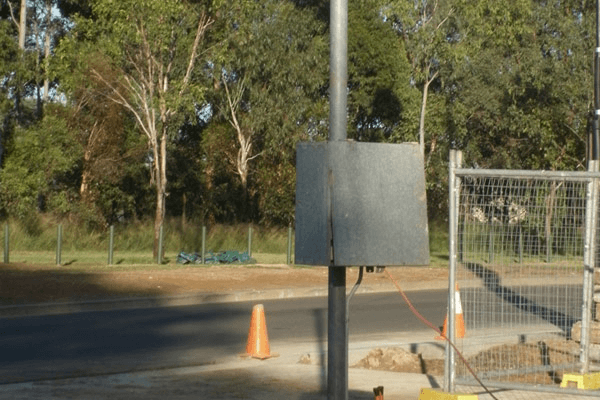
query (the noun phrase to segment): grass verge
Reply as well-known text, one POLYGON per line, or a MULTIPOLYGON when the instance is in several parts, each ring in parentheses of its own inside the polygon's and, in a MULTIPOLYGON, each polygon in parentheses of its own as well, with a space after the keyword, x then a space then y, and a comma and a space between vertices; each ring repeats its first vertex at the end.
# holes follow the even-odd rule
MULTIPOLYGON (((182 223, 181 219, 169 219, 165 224, 164 233, 165 261, 163 265, 158 266, 152 256, 153 232, 153 225, 151 221, 133 223, 114 227, 113 266, 108 266, 108 251, 109 235, 108 231, 87 231, 83 227, 67 222, 59 222, 62 226, 62 242, 61 262, 62 268, 87 269, 169 269, 186 268, 190 265, 176 264, 177 255, 181 250, 188 253, 201 252, 202 246, 202 224, 182 223)), ((252 247, 252 256, 258 264, 287 264, 288 236, 289 232, 287 227, 262 227, 240 224, 236 225, 215 225, 206 228, 205 250, 216 252, 231 250, 246 252, 250 242, 252 247)), ((9 262, 56 265, 56 252, 59 221, 46 216, 40 216, 33 222, 24 223, 14 220, 8 220, 9 234, 9 262)), ((448 234, 447 225, 443 223, 430 223, 430 267, 448 267, 448 234)), ((293 247, 294 240, 292 231, 291 242, 293 247)))

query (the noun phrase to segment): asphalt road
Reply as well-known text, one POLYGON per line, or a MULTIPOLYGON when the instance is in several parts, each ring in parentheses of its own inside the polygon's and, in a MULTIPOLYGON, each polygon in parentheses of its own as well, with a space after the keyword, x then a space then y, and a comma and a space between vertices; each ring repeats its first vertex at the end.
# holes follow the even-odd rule
MULTIPOLYGON (((245 351, 253 303, 229 303, 191 306, 80 313, 50 316, 5 318, 1 320, 0 337, 0 384, 77 376, 101 375, 122 372, 209 364, 245 351)), ((269 338, 272 348, 279 342, 311 342, 322 343, 326 342, 327 312, 327 298, 303 298, 261 302, 264 304, 269 338)), ((351 341, 354 335, 363 337, 386 332, 418 331, 428 329, 413 316, 397 293, 357 295, 352 299, 349 325, 351 341)), ((438 291, 411 292, 411 298, 426 317, 441 324, 445 314, 446 292, 438 291)))
MULTIPOLYGON (((211 364, 237 355, 245 351, 253 303, 235 303, 80 313, 61 315, 4 318, 0 319, 0 384, 69 377, 102 375, 126 372, 211 364)), ((580 288, 566 285, 562 291, 546 286, 515 292, 508 288, 490 290, 480 289, 462 291, 465 303, 476 297, 484 301, 477 307, 470 307, 465 319, 483 321, 484 326, 474 328, 505 326, 507 314, 511 323, 545 323, 567 328, 577 317, 577 307, 567 312, 559 311, 566 301, 577 305, 581 298, 580 288), (484 318, 473 314, 484 314, 484 318)), ((351 301, 349 327, 350 343, 411 332, 422 341, 429 340, 434 336, 423 323, 414 316, 397 293, 357 295, 351 301)), ((312 343, 322 350, 326 348, 327 298, 316 297, 268 301, 263 301, 271 347, 275 348, 281 343, 312 343)), ((408 296, 421 314, 435 325, 442 325, 446 312, 447 294, 445 290, 411 291, 408 296)))

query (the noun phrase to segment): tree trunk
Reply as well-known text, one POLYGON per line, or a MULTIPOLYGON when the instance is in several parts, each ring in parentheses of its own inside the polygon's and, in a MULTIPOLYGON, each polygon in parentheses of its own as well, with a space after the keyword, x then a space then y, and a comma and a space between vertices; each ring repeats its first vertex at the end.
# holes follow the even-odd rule
POLYGON ((19 47, 22 51, 23 50, 25 49, 26 27, 26 10, 27 12, 26 0, 21 0, 20 14, 19 31, 19 47))
MULTIPOLYGON (((19 29, 19 47, 22 51, 22 62, 24 62, 25 39, 26 37, 26 17, 27 11, 26 0, 21 0, 20 14, 19 29)), ((21 88, 19 84, 15 90, 14 102, 15 106, 15 112, 17 117, 17 121, 21 121, 21 88)))
POLYGON ((89 170, 89 165, 91 157, 91 150, 87 148, 84 152, 83 161, 82 175, 82 179, 79 192, 80 192, 80 197, 85 204, 90 198, 89 185, 90 187, 91 175, 92 175, 89 170))
POLYGON ((89 188, 89 183, 91 179, 91 175, 89 171, 85 168, 82 173, 82 181, 80 187, 80 195, 81 199, 84 203, 88 201, 90 197, 89 188))
POLYGON ((158 256, 160 228, 163 225, 164 221, 166 205, 166 187, 167 183, 166 170, 167 140, 167 130, 166 125, 163 124, 160 141, 156 145, 157 148, 155 152, 156 156, 155 162, 156 168, 156 186, 157 198, 154 231, 154 239, 153 254, 155 258, 158 256))
POLYGON ((160 231, 161 226, 163 226, 165 213, 165 201, 164 190, 157 181, 156 193, 157 191, 157 200, 155 217, 154 230, 154 235, 153 256, 156 261, 158 255, 160 231))
MULTIPOLYGON (((420 150, 423 158, 425 154, 425 148, 424 150, 425 142, 425 127, 424 129, 425 121, 426 107, 427 103, 428 93, 428 89, 430 85, 437 75, 436 71, 431 78, 427 78, 424 84, 422 97, 422 101, 420 114, 419 129, 419 138, 420 150)), ((427 68, 426 73, 428 77, 430 68, 427 68)))
POLYGON ((182 195, 182 209, 181 222, 182 228, 185 232, 187 219, 186 213, 187 201, 187 198, 185 191, 182 195))
POLYGON ((43 97, 43 103, 47 103, 49 96, 49 80, 48 76, 50 57, 51 33, 52 33, 51 24, 52 6, 52 2, 48 0, 47 5, 47 20, 45 33, 44 54, 44 74, 43 97))

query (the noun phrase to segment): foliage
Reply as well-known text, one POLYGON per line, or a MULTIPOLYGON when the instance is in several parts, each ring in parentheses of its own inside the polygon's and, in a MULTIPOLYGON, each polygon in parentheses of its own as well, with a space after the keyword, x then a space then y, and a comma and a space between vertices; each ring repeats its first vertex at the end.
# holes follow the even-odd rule
POLYGON ((194 112, 193 100, 201 101, 203 94, 203 85, 191 85, 198 56, 203 50, 203 36, 213 22, 208 10, 190 3, 170 0, 119 1, 97 0, 92 3, 92 14, 90 18, 76 18, 76 26, 69 39, 65 40, 62 52, 64 56, 63 71, 73 65, 81 73, 89 72, 88 77, 110 101, 121 106, 130 113, 148 144, 151 169, 151 182, 156 190, 155 227, 155 253, 157 253, 159 230, 163 222, 166 210, 167 182, 167 148, 184 116, 194 112), (100 63, 87 70, 87 64, 81 61, 82 53, 93 56, 97 53, 110 64, 108 68, 95 68, 104 64, 100 63), (116 79, 112 75, 103 74, 106 69, 116 71, 116 79))
MULTIPOLYGON (((298 141, 328 138, 328 3, 320 0, 257 1, 93 0, 35 0, 28 3, 37 10, 28 14, 28 40, 23 50, 18 47, 18 1, 3 2, 0 8, 0 146, 0 205, 5 212, 24 217, 43 211, 76 219, 93 228, 104 229, 107 224, 145 220, 154 214, 155 233, 165 215, 180 217, 181 223, 249 222, 285 226, 294 220, 295 148, 298 141), (54 96, 40 113, 41 83, 47 83, 54 96), (43 11, 49 4, 57 9, 49 21, 43 11)), ((348 135, 355 140, 395 142, 423 140, 430 218, 444 219, 447 214, 447 154, 451 148, 464 150, 464 166, 497 168, 584 169, 587 162, 586 144, 593 114, 594 3, 587 1, 561 1, 517 0, 509 2, 453 0, 439 1, 362 0, 349 2, 348 135)))
POLYGON ((39 209, 51 208, 61 213, 67 213, 73 203, 75 195, 73 188, 73 173, 76 169, 81 152, 81 147, 69 134, 61 107, 57 107, 53 112, 48 112, 42 121, 28 128, 17 128, 9 148, 9 155, 0 174, 0 180, 3 184, 0 188, 0 197, 7 213, 23 218, 39 209))
POLYGON ((257 217, 273 223, 290 222, 293 205, 295 143, 301 138, 308 138, 307 131, 314 137, 324 135, 319 121, 326 120, 326 108, 322 96, 322 88, 326 80, 326 41, 323 24, 315 18, 310 9, 297 8, 290 2, 267 1, 248 4, 244 12, 237 12, 240 6, 236 3, 228 11, 227 34, 223 36, 228 55, 212 69, 214 89, 208 99, 214 113, 204 141, 206 154, 209 190, 215 190, 214 195, 218 195, 218 184, 226 184, 232 195, 230 203, 241 205, 230 213, 236 220, 246 221, 257 217), (239 183, 223 178, 226 170, 239 175, 239 183), (252 207, 257 201, 261 214, 252 207))
POLYGON ((406 52, 405 43, 398 40, 390 22, 384 21, 377 9, 374 1, 350 2, 348 13, 348 78, 349 82, 348 107, 348 137, 361 141, 415 141, 417 119, 415 111, 418 106, 418 92, 410 84, 411 68, 405 56, 406 52))
POLYGON ((455 135, 456 144, 467 151, 465 158, 469 164, 495 168, 580 169, 585 167, 585 149, 592 90, 590 69, 592 52, 590 44, 586 45, 582 38, 591 36, 591 9, 573 9, 569 3, 553 4, 542 2, 515 2, 510 12, 506 11, 502 14, 511 21, 514 31, 510 35, 504 27, 497 32, 498 40, 475 40, 479 47, 475 47, 456 84, 460 92, 459 105, 452 114, 453 122, 456 127, 455 135))

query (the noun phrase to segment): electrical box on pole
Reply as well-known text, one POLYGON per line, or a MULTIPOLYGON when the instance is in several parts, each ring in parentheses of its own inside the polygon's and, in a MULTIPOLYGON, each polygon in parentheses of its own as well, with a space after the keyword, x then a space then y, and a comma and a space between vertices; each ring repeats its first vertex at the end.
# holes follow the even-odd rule
POLYGON ((348 141, 330 141, 326 142, 304 142, 297 145, 296 221, 295 263, 300 264, 330 266, 360 266, 429 265, 428 229, 423 158, 417 144, 408 143, 402 144, 371 143, 348 141))

